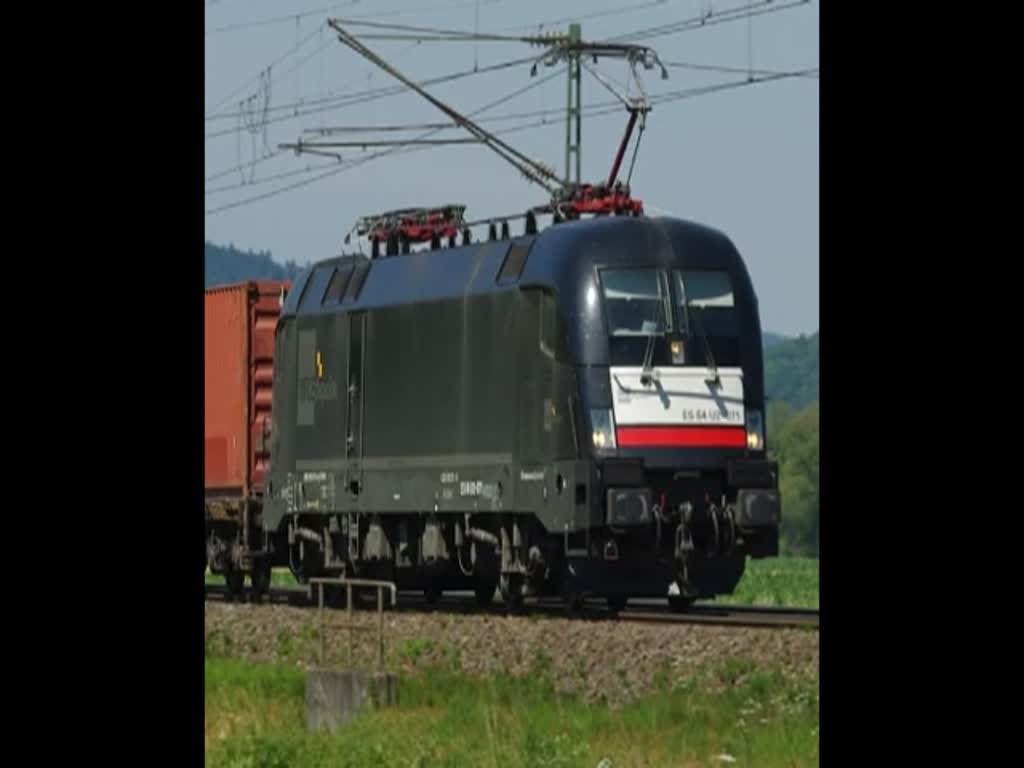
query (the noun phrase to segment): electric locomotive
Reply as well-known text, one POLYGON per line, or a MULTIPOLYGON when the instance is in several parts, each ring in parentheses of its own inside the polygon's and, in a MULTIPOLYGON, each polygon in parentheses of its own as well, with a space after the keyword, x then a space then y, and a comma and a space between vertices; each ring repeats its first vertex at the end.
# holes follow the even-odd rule
POLYGON ((386 255, 345 255, 313 264, 296 279, 284 303, 276 331, 270 467, 259 528, 277 565, 288 565, 300 580, 320 575, 385 578, 436 601, 444 590, 473 589, 482 604, 491 601, 497 589, 511 608, 528 595, 559 595, 573 608, 589 595, 604 597, 612 609, 621 609, 630 597, 662 597, 681 610, 694 600, 733 591, 747 559, 777 555, 780 508, 776 465, 766 459, 762 351, 757 299, 743 259, 725 234, 685 220, 620 214, 564 223, 517 237, 497 236, 475 245, 429 234, 433 247, 417 252, 390 240, 386 255))

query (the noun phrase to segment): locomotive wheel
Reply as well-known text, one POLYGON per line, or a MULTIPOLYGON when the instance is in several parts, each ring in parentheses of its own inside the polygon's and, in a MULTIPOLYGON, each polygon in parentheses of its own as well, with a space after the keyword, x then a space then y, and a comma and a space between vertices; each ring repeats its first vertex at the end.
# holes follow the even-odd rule
POLYGON ((693 599, 680 596, 669 596, 668 601, 669 605, 672 610, 678 613, 686 613, 692 605, 694 601, 693 599))
POLYGON ((523 607, 524 599, 521 589, 523 582, 522 576, 516 575, 501 576, 501 593, 507 612, 514 613, 521 611, 523 607))
POLYGON ((575 582, 575 580, 568 576, 563 579, 561 594, 564 609, 566 613, 571 614, 578 612, 584 607, 584 598, 575 582))
POLYGON ((493 551, 485 547, 480 547, 477 552, 475 565, 474 588, 477 607, 484 608, 492 605, 500 580, 500 561, 493 551))
POLYGON ((255 602, 261 602, 264 597, 268 594, 271 582, 271 576, 272 570, 269 563, 256 563, 253 570, 250 575, 251 587, 251 599, 255 602))
MULTIPOLYGON (((313 591, 316 600, 319 600, 319 590, 324 588, 324 602, 325 606, 336 609, 345 609, 347 606, 347 589, 343 586, 332 584, 323 584, 316 587, 313 591)), ((353 595, 353 602, 357 601, 358 595, 354 590, 353 595)))
POLYGON ((480 577, 474 587, 475 596, 477 606, 482 608, 492 605, 494 596, 497 586, 497 580, 492 578, 484 577, 480 577))
POLYGON ((622 595, 608 595, 606 598, 607 605, 611 612, 617 613, 623 610, 626 606, 628 602, 628 596, 622 595))
POLYGON ((435 606, 440 602, 443 592, 439 586, 433 584, 426 587, 424 591, 424 598, 426 603, 431 606, 435 606))
POLYGON ((225 582, 227 589, 226 598, 228 602, 241 601, 244 597, 244 585, 245 573, 232 567, 226 570, 224 574, 225 582))

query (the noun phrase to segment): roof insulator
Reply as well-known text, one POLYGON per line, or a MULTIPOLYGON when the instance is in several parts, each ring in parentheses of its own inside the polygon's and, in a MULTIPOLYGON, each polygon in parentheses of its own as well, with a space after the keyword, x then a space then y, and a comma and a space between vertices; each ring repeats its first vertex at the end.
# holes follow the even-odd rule
POLYGON ((536 217, 533 211, 528 211, 526 215, 525 234, 528 235, 535 235, 537 232, 537 224, 536 217))
POLYGON ((497 231, 495 223, 491 222, 489 226, 488 236, 490 241, 495 241, 497 238, 497 231))
POLYGON ((380 247, 380 242, 376 239, 371 240, 371 258, 375 259, 379 257, 380 247))
POLYGON ((503 221, 501 231, 501 239, 506 240, 510 238, 510 232, 509 225, 507 221, 503 221))
POLYGON ((398 238, 397 234, 393 234, 388 237, 386 249, 386 255, 391 256, 398 254, 398 238))
POLYGON ((471 232, 469 228, 464 228, 462 234, 462 239, 463 245, 469 245, 472 241, 472 236, 471 232))
POLYGON ((453 248, 457 247, 457 235, 453 234, 449 239, 448 246, 449 248, 453 248))
POLYGON ((435 250, 440 249, 441 245, 441 240, 440 235, 436 233, 432 236, 430 246, 431 250, 435 250))

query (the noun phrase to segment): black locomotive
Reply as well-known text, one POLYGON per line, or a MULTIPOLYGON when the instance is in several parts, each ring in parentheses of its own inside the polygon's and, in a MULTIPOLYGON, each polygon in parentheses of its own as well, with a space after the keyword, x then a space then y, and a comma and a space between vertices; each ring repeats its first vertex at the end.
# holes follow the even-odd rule
POLYGON ((390 246, 386 255, 345 255, 314 264, 297 278, 283 306, 276 332, 270 468, 264 502, 249 539, 262 542, 264 560, 290 567, 299 579, 334 574, 394 580, 401 589, 421 589, 433 600, 444 590, 474 589, 480 602, 490 602, 497 588, 512 607, 526 595, 562 595, 571 607, 588 595, 604 596, 614 610, 633 597, 664 597, 680 609, 696 598, 731 592, 743 574, 746 558, 777 555, 780 512, 776 465, 766 459, 761 335, 757 300, 743 260, 729 239, 717 231, 683 220, 640 216, 604 216, 559 224, 531 234, 460 245, 433 237, 432 247, 418 252, 390 246))

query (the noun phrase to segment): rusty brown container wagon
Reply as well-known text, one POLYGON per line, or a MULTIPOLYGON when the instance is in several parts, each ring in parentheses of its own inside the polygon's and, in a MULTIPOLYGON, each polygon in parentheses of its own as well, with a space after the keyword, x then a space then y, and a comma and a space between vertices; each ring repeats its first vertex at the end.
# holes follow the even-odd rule
POLYGON ((205 567, 225 577, 231 594, 240 594, 246 573, 250 574, 255 595, 262 594, 269 585, 270 563, 255 535, 262 537, 254 523, 259 516, 269 459, 275 330, 283 299, 291 283, 285 281, 251 281, 208 288, 205 294, 205 538, 205 567))

